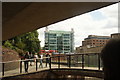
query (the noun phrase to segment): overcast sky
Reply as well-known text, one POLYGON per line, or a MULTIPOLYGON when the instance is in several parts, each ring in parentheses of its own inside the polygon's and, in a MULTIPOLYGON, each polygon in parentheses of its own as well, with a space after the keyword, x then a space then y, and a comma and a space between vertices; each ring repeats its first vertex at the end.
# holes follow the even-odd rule
MULTIPOLYGON (((119 32, 118 31, 118 4, 115 4, 113 5, 99 9, 88 13, 86 13, 82 15, 77 16, 63 21, 50 25, 48 27, 49 30, 57 30, 70 31, 72 27, 74 30, 74 39, 75 47, 78 47, 82 45, 82 40, 83 42, 84 38, 88 37, 88 35, 101 35, 110 36, 110 34, 115 33, 119 32)), ((45 28, 42 28, 38 29, 39 34, 39 38, 41 42, 41 47, 45 46, 44 45, 44 34, 45 28)))

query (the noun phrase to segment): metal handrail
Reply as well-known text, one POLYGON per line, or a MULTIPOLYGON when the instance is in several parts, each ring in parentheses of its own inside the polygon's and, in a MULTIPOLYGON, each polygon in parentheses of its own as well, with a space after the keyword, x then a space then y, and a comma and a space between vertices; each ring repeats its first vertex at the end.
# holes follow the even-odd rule
MULTIPOLYGON (((60 58, 63 57, 68 57, 68 67, 71 68, 71 56, 82 55, 81 57, 82 59, 82 64, 81 62, 82 68, 83 70, 85 65, 84 60, 84 55, 90 55, 95 54, 96 55, 97 54, 98 56, 98 70, 100 70, 100 54, 98 53, 88 53, 84 54, 85 53, 80 53, 78 54, 71 54, 63 55, 53 56, 47 57, 43 57, 43 59, 45 59, 49 58, 49 69, 51 69, 51 65, 52 63, 51 59, 54 58, 58 58, 58 69, 60 69, 60 62, 61 64, 60 58)), ((21 69, 22 65, 22 62, 27 61, 33 60, 38 60, 42 58, 35 58, 33 59, 28 59, 20 60, 16 60, 4 62, 0 62, 0 64, 3 64, 2 67, 3 65, 3 69, 2 74, 4 77, 4 64, 8 63, 15 62, 20 62, 20 73, 22 73, 22 69, 21 71, 22 67, 21 69)), ((37 70, 37 61, 36 62, 36 72, 37 70)))
MULTIPOLYGON (((52 56, 51 57, 51 58, 57 57, 62 57, 69 56, 82 55, 87 55, 91 54, 89 55, 94 54, 100 54, 98 53, 79 53, 75 54, 68 54, 64 55, 52 56)), ((17 62, 30 60, 35 60, 33 59, 26 59, 24 60, 16 60, 10 61, 0 62, 0 63, 4 63, 17 62)), ((49 58, 50 58, 50 57, 42 57, 44 58, 42 59, 49 58)), ((36 59, 40 59, 42 58, 38 58, 36 59)))
MULTIPOLYGON (((5 62, 0 62, 1 63, 6 63, 17 62, 24 61, 35 60, 35 58, 33 59, 30 59, 18 60, 7 61, 5 62)), ((43 57, 43 59, 47 58, 51 58, 49 57, 43 57)), ((42 59, 40 58, 36 58, 37 59, 42 59)))

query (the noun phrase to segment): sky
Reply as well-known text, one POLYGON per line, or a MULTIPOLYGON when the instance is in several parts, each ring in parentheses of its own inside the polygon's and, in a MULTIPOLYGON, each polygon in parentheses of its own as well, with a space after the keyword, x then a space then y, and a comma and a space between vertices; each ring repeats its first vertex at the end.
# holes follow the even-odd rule
MULTIPOLYGON (((89 34, 90 35, 97 35, 106 36, 110 36, 110 34, 117 33, 118 33, 118 4, 114 4, 97 10, 95 10, 91 12, 80 15, 77 16, 63 21, 47 26, 49 30, 58 30, 67 31, 71 31, 71 28, 75 29, 74 30, 74 39, 75 47, 78 47, 82 45, 82 40, 83 42, 84 38, 87 38, 89 34)), ((44 47, 44 34, 45 28, 40 28, 39 30, 38 28, 39 35, 39 39, 41 42, 41 47, 44 47)))

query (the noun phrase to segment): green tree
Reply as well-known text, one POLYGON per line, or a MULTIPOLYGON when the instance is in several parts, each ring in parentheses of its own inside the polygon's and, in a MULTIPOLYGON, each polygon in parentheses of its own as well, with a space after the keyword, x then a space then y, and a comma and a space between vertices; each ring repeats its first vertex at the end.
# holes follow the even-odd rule
POLYGON ((31 53, 38 52, 39 52, 40 48, 40 42, 38 38, 38 34, 39 35, 37 31, 32 31, 34 32, 29 32, 15 37, 6 41, 4 41, 2 42, 3 46, 13 49, 20 49, 26 51, 33 52, 31 53))
POLYGON ((16 47, 18 47, 20 49, 24 50, 24 49, 26 45, 26 44, 20 41, 21 42, 16 43, 16 47))
POLYGON ((12 50, 13 47, 9 40, 8 40, 4 42, 4 46, 8 48, 11 48, 12 50))
POLYGON ((40 48, 40 42, 38 38, 38 34, 39 35, 37 31, 35 31, 27 33, 24 37, 27 38, 23 41, 26 43, 26 50, 32 52, 32 53, 37 52, 39 52, 40 48))

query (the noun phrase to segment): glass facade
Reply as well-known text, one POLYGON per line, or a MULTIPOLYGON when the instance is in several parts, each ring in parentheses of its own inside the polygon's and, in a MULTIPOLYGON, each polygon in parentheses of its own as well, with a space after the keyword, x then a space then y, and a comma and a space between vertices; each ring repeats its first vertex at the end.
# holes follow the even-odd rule
POLYGON ((72 31, 53 31, 49 30, 51 31, 45 31, 45 50, 57 50, 59 54, 60 53, 72 53, 74 50, 74 32, 72 31))

